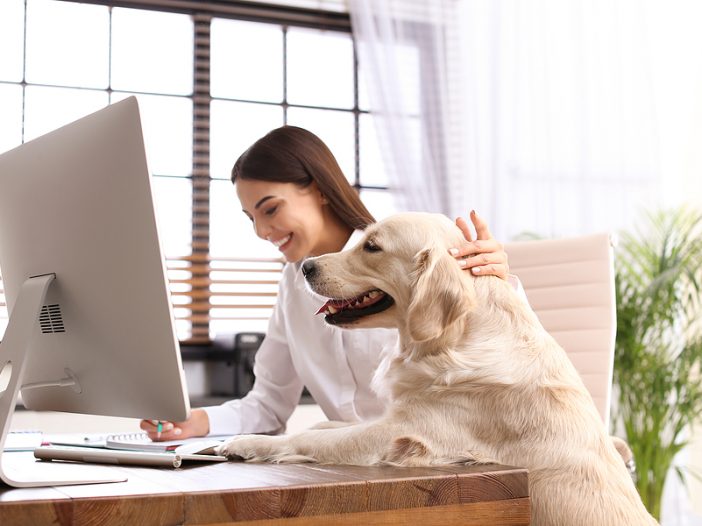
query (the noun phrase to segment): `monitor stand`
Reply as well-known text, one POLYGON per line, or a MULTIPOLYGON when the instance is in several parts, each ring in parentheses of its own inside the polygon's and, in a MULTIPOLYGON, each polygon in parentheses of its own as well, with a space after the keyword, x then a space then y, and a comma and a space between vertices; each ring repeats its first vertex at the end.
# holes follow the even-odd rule
POLYGON ((50 463, 34 461, 28 465, 26 455, 18 453, 11 453, 3 456, 3 450, 11 419, 22 383, 29 348, 28 344, 35 330, 48 288, 55 278, 54 273, 30 278, 23 283, 11 314, 3 339, 0 343, 0 373, 6 368, 10 368, 10 378, 6 389, 0 393, 0 480, 10 486, 21 488, 81 484, 89 484, 126 481, 125 477, 115 470, 103 467, 74 464, 50 463))

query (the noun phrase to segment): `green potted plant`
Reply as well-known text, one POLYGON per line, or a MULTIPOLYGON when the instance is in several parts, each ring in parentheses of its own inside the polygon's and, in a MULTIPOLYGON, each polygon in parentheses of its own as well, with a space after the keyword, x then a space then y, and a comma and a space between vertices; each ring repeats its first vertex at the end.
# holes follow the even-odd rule
MULTIPOLYGON (((653 516, 660 519, 662 493, 666 477, 675 456, 687 443, 688 432, 693 424, 702 420, 702 381, 700 374, 702 363, 702 302, 700 296, 702 281, 702 214, 688 209, 651 213, 642 227, 635 232, 622 234, 615 252, 617 307, 617 327, 614 374, 617 403, 613 409, 613 429, 623 429, 634 455, 637 471, 636 485, 644 503, 653 516)), ((677 471, 684 483, 688 475, 695 475, 693 466, 685 466, 677 471)))

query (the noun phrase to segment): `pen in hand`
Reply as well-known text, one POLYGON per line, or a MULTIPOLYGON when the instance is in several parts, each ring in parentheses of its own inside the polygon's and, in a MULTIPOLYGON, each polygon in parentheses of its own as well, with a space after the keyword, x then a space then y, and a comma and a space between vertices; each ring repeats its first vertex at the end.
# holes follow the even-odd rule
POLYGON ((163 422, 159 420, 151 420, 152 424, 156 425, 156 438, 158 441, 161 437, 161 434, 163 430, 163 422))
POLYGON ((142 420, 140 425, 143 431, 145 431, 153 441, 168 440, 173 440, 182 434, 183 430, 172 422, 165 420, 147 419, 149 420, 142 420))

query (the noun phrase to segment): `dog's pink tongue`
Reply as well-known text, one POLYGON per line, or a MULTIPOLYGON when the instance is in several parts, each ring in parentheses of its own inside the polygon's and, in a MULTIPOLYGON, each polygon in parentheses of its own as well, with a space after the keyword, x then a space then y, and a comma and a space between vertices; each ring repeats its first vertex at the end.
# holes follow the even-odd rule
POLYGON ((315 315, 320 314, 326 311, 327 307, 332 303, 332 300, 330 300, 325 303, 325 304, 321 306, 317 312, 316 311, 315 315))
POLYGON ((338 310, 342 309, 351 303, 349 300, 339 300, 329 299, 315 314, 319 314, 325 312, 327 308, 331 306, 338 310))

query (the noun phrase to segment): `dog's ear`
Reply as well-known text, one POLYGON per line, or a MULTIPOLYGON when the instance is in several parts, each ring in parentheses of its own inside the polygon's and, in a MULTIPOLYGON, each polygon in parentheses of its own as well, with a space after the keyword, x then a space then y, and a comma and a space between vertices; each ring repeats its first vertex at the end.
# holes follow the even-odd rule
POLYGON ((413 288, 407 318, 409 334, 414 341, 426 341, 436 338, 442 334, 446 328, 470 311, 475 304, 475 292, 471 277, 462 275, 465 271, 461 270, 456 260, 447 253, 438 248, 431 248, 420 251, 415 258, 416 265, 412 280, 413 288))

